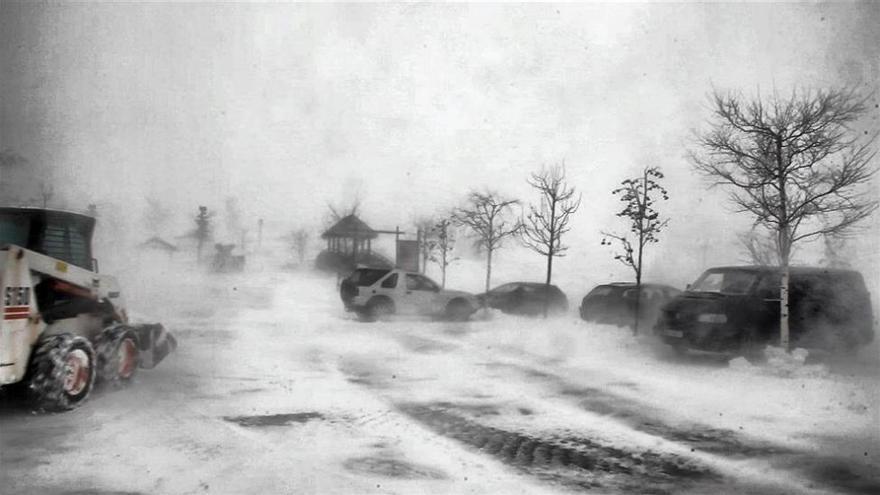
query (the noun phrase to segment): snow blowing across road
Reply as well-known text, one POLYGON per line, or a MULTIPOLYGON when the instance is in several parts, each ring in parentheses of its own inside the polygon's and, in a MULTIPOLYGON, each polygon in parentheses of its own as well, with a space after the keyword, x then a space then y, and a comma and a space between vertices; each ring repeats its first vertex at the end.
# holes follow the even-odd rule
POLYGON ((172 292, 143 278, 129 297, 149 320, 161 320, 180 340, 177 354, 124 389, 99 390, 85 406, 66 414, 38 415, 5 395, 0 412, 0 485, 4 494, 143 493, 309 493, 332 494, 369 493, 880 493, 880 404, 877 359, 868 353, 847 363, 775 358, 767 365, 701 356, 678 357, 647 336, 633 337, 627 329, 583 323, 575 312, 548 320, 480 313, 466 323, 402 319, 364 324, 343 310, 334 278, 308 272, 211 276, 194 274, 172 292))

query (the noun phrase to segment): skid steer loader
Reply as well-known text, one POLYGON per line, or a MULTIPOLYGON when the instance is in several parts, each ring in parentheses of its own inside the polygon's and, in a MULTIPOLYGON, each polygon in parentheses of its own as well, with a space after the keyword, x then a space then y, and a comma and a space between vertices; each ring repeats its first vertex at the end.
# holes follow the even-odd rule
POLYGON ((176 340, 159 324, 130 324, 121 292, 115 278, 98 273, 97 261, 92 258, 91 241, 96 219, 81 214, 47 209, 0 207, 0 302, 3 318, 0 322, 0 387, 13 387, 25 392, 41 409, 58 411, 75 408, 86 399, 96 381, 122 385, 130 380, 138 368, 152 368, 176 347, 176 340))

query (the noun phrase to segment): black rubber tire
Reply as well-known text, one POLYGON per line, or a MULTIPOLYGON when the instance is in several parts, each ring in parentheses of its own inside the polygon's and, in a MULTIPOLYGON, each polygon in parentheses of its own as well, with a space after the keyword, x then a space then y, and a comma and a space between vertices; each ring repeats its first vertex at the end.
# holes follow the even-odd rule
POLYGON ((345 305, 349 305, 356 296, 358 291, 357 286, 349 279, 347 278, 342 280, 340 284, 340 296, 345 305))
POLYGON ((367 304, 366 310, 368 321, 383 321, 387 320, 389 316, 393 315, 395 311, 394 303, 390 299, 383 297, 379 298, 375 298, 370 300, 367 304))
POLYGON ((454 299, 448 303, 445 312, 448 319, 452 321, 466 321, 474 311, 474 308, 466 301, 462 299, 454 299))
POLYGON ((96 374, 96 354, 90 342, 85 338, 68 334, 61 334, 41 340, 37 345, 32 355, 26 380, 28 384, 28 395, 38 408, 50 411, 62 411, 74 409, 84 402, 93 388, 96 374), (81 380, 74 380, 83 387, 72 391, 66 389, 65 384, 71 371, 82 373, 81 380), (87 362, 87 369, 78 368, 74 370, 67 365, 71 359, 75 360, 83 357, 87 362))
POLYGON ((97 379, 100 383, 115 386, 120 386, 129 383, 137 372, 139 361, 138 357, 139 341, 136 333, 130 327, 119 325, 105 329, 96 341, 95 346, 97 361, 97 379))
POLYGON ((769 343, 760 339, 760 335, 756 329, 752 328, 747 328, 741 332, 739 345, 738 354, 753 363, 763 362, 765 360, 764 349, 769 343))
POLYGON ((687 346, 683 344, 669 344, 669 346, 672 350, 675 356, 681 358, 687 357, 689 354, 689 350, 687 346))

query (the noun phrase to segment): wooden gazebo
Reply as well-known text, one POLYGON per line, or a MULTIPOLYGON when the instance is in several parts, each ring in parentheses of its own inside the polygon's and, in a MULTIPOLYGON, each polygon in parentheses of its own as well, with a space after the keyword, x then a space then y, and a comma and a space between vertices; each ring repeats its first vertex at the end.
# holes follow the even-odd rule
POLYGON ((374 230, 353 214, 341 219, 320 236, 327 241, 327 251, 355 260, 372 252, 371 240, 377 238, 379 231, 374 230))

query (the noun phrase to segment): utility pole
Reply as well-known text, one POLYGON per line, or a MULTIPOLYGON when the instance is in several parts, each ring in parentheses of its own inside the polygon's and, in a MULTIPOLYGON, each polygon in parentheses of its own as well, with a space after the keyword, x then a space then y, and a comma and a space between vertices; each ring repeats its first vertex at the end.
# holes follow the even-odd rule
POLYGON ((395 258, 394 262, 395 266, 399 266, 399 240, 401 232, 398 225, 395 228, 395 258))

